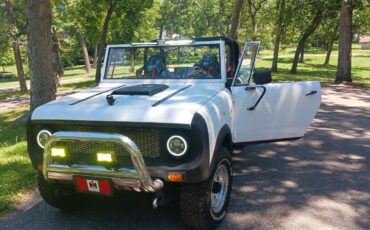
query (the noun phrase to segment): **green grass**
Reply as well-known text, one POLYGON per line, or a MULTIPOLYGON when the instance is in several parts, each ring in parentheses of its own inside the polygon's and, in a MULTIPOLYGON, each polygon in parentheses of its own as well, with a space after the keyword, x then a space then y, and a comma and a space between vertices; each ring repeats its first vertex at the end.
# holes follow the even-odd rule
POLYGON ((60 87, 58 88, 58 92, 64 91, 67 90, 71 90, 85 88, 93 87, 97 85, 95 81, 96 80, 88 80, 84 81, 76 82, 64 84, 60 87))
MULTIPOLYGON (((69 67, 64 69, 64 74, 61 80, 65 80, 77 78, 82 78, 86 77, 87 78, 93 76, 95 73, 94 68, 88 77, 85 72, 84 66, 76 66, 74 67, 69 67)), ((16 77, 12 77, 14 78, 0 80, 0 88, 5 87, 10 87, 19 86, 18 80, 16 77)), ((9 66, 5 68, 6 72, 10 72, 11 73, 15 76, 17 76, 17 74, 15 66, 9 66)), ((26 79, 29 86, 29 79, 27 75, 26 79)), ((2 71, 2 68, 0 68, 0 71, 2 71)))
MULTIPOLYGON (((298 81, 317 80, 323 83, 333 83, 335 79, 337 68, 336 69, 338 52, 335 47, 332 53, 329 65, 325 66, 323 65, 326 53, 321 49, 311 49, 306 51, 305 56, 305 63, 300 63, 298 66, 298 74, 291 74, 290 71, 294 54, 294 49, 292 48, 285 49, 283 52, 279 53, 278 72, 273 74, 273 81, 298 81)), ((359 44, 353 45, 352 58, 352 73, 353 83, 357 85, 361 85, 366 87, 370 87, 370 50, 361 50, 359 44)), ((270 69, 272 64, 272 51, 260 51, 260 57, 256 62, 256 69, 270 69)))
POLYGON ((20 197, 26 192, 34 189, 36 180, 35 178, 36 172, 32 167, 27 153, 26 142, 25 126, 16 126, 14 123, 15 120, 23 115, 28 111, 28 107, 21 107, 16 109, 1 111, 0 114, 0 215, 14 208, 19 201, 20 197))
MULTIPOLYGON (((87 88, 96 86, 96 84, 95 80, 91 80, 91 78, 87 79, 76 82, 68 83, 64 84, 56 90, 59 92, 63 92, 63 91, 79 89, 83 88, 87 88)), ((19 91, 6 91, 0 93, 0 100, 3 99, 13 99, 18 98, 22 96, 27 96, 30 94, 28 93, 22 93, 19 91)))
POLYGON ((7 92, 2 92, 0 95, 0 100, 3 99, 18 98, 22 96, 26 96, 29 94, 27 93, 23 93, 19 91, 5 91, 7 92))

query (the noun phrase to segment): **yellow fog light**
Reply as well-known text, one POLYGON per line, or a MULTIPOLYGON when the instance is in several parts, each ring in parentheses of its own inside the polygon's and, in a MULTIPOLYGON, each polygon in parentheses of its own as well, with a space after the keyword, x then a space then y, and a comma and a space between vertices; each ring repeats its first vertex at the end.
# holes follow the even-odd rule
POLYGON ((110 153, 97 153, 97 160, 100 162, 111 162, 113 161, 112 154, 110 153))
POLYGON ((63 148, 52 148, 51 151, 51 156, 56 157, 64 157, 66 156, 65 149, 63 148))

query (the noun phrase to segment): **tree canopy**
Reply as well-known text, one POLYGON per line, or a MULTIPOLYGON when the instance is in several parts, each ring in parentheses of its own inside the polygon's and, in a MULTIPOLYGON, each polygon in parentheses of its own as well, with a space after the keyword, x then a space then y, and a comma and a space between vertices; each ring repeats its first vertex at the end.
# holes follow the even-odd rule
MULTIPOLYGON (((165 38, 185 38, 205 36, 234 36, 238 41, 261 40, 262 49, 274 49, 273 70, 277 71, 279 49, 286 47, 297 47, 292 64, 292 74, 298 71, 298 59, 304 60, 303 52, 313 46, 327 49, 327 65, 333 45, 339 38, 339 22, 341 5, 346 4, 352 7, 352 33, 354 41, 360 35, 370 35, 370 0, 227 0, 130 0, 126 1, 106 0, 102 1, 94 0, 44 0, 50 2, 51 10, 54 73, 60 73, 54 69, 83 64, 87 74, 91 72, 91 62, 96 69, 97 81, 100 75, 100 65, 106 43, 125 43, 147 41, 159 38, 160 33, 165 38), (237 11, 238 17, 233 17, 237 11)), ((23 62, 28 64, 26 41, 26 2, 13 0, 1 0, 0 17, 0 65, 6 66, 14 64, 15 60, 12 54, 12 46, 15 40, 19 44, 23 62), (7 20, 7 8, 11 4, 14 22, 7 20)))

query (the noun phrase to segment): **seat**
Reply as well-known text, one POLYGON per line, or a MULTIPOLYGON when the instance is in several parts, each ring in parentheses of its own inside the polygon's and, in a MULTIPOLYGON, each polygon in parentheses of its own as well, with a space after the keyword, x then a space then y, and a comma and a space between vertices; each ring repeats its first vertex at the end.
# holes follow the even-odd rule
POLYGON ((144 66, 144 72, 145 76, 153 78, 165 78, 169 77, 170 74, 169 71, 166 66, 165 62, 165 58, 164 54, 160 53, 156 53, 149 57, 149 58, 148 62, 146 66, 144 66))
POLYGON ((215 78, 219 76, 219 64, 217 56, 214 54, 205 54, 198 62, 194 64, 194 67, 198 68, 204 71, 208 74, 208 78, 209 77, 215 78))

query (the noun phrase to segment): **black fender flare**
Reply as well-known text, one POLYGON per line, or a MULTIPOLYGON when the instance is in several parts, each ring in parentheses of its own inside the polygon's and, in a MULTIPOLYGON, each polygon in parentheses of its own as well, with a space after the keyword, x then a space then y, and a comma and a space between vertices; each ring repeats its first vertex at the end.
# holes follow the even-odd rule
POLYGON ((221 128, 217 136, 217 137, 214 150, 210 167, 210 171, 211 175, 215 168, 217 164, 217 162, 221 156, 219 156, 219 150, 222 146, 226 147, 229 151, 230 154, 232 154, 233 148, 232 135, 230 127, 226 124, 224 124, 221 128))

